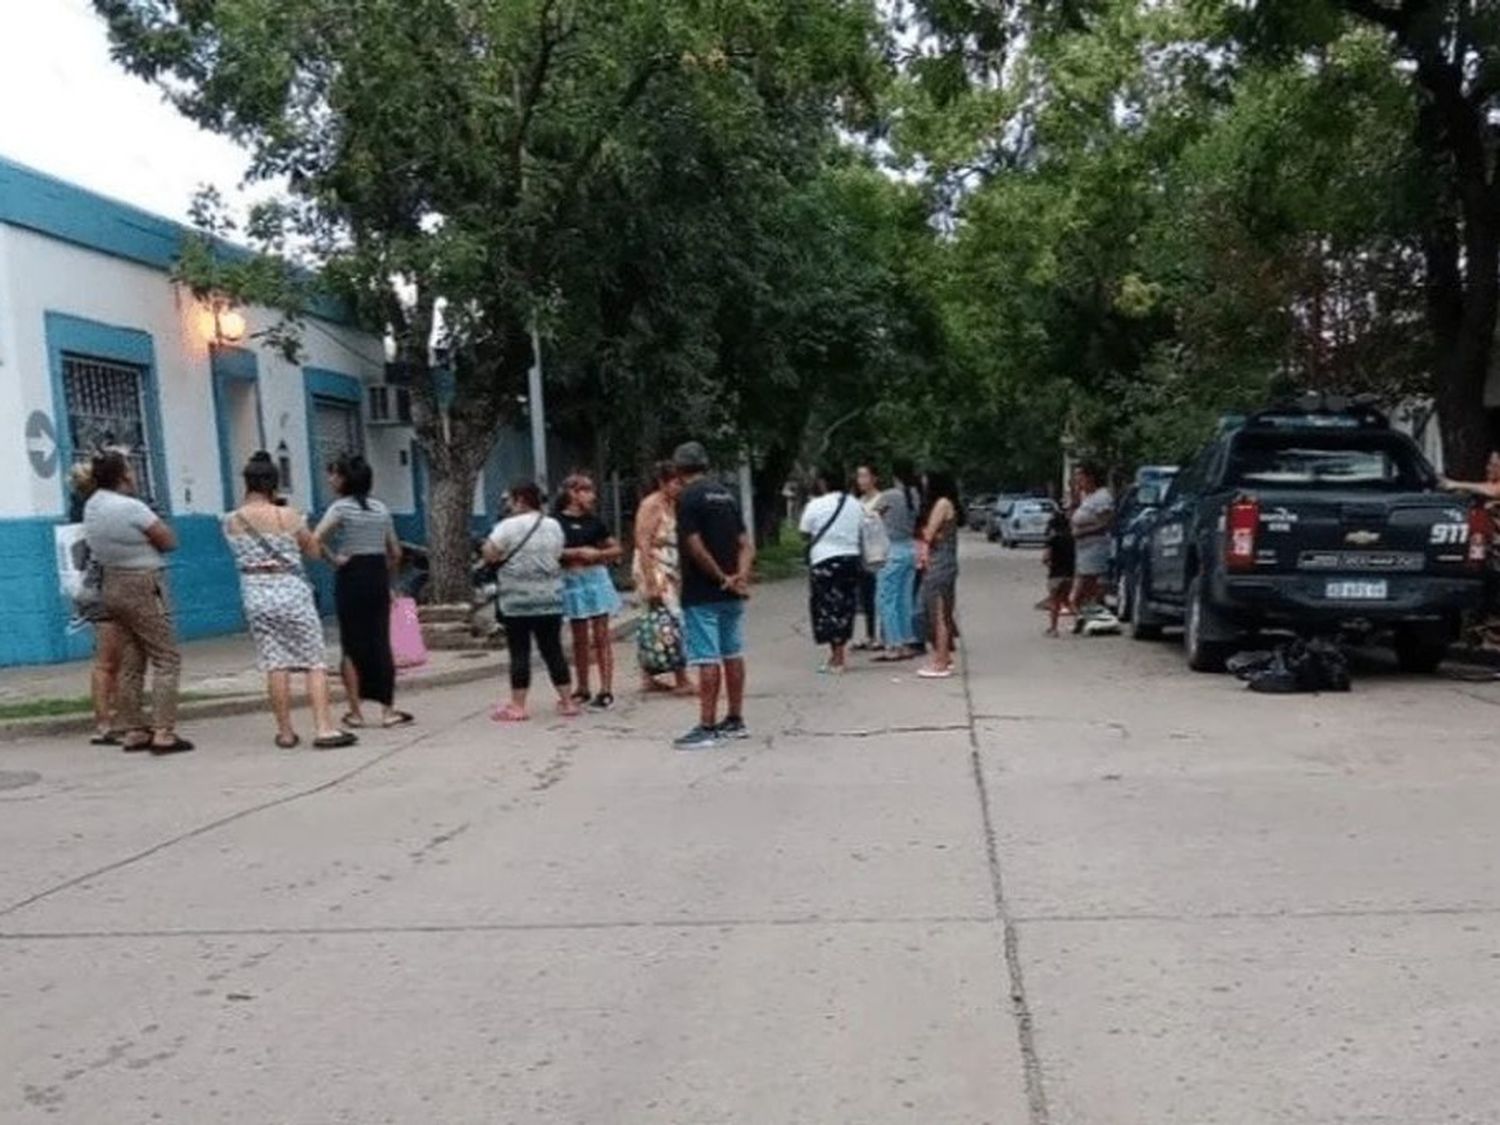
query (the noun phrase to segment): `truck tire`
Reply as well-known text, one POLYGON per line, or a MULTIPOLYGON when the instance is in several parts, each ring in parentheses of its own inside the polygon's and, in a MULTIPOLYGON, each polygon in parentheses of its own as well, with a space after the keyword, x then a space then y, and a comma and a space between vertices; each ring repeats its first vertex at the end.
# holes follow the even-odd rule
POLYGON ((1402 672, 1410 674, 1430 674, 1436 671, 1446 656, 1449 646, 1448 633, 1444 630, 1420 626, 1402 626, 1396 631, 1394 645, 1398 666, 1402 672))
POLYGON ((1156 641, 1161 639, 1163 632, 1163 624, 1150 610, 1146 594, 1144 572, 1138 568, 1131 584, 1131 610, 1130 617, 1132 638, 1139 641, 1156 641))
POLYGON ((1132 581, 1128 572, 1122 570, 1116 579, 1115 588, 1115 614, 1122 620, 1134 622, 1133 608, 1135 603, 1132 596, 1132 581))
POLYGON ((1213 610, 1206 604, 1206 587, 1201 576, 1195 576, 1189 586, 1186 598, 1184 640, 1188 667, 1194 671, 1206 673, 1220 673, 1224 671, 1226 662, 1236 646, 1222 642, 1206 640, 1203 636, 1206 618, 1211 618, 1213 610))

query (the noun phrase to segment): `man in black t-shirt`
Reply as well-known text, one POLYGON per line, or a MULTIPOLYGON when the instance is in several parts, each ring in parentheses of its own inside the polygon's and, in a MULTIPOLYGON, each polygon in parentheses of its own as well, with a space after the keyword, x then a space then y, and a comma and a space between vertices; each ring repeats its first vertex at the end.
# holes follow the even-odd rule
POLYGON ((685 646, 688 663, 699 671, 700 724, 674 742, 681 750, 708 747, 722 739, 749 737, 742 714, 745 685, 743 619, 754 552, 736 497, 727 487, 707 477, 708 457, 702 445, 692 441, 677 448, 673 460, 684 486, 677 513, 685 646), (727 712, 723 722, 716 721, 721 678, 727 693, 727 712))

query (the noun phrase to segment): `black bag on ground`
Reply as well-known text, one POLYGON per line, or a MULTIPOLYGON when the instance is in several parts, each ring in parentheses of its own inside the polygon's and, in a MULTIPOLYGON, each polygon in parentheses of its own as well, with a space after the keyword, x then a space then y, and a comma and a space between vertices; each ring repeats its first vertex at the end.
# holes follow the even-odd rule
POLYGON ((1320 638, 1309 640, 1296 638, 1269 652, 1240 653, 1229 662, 1229 669, 1246 683, 1251 691, 1270 694, 1346 692, 1352 688, 1347 658, 1335 642, 1320 638))

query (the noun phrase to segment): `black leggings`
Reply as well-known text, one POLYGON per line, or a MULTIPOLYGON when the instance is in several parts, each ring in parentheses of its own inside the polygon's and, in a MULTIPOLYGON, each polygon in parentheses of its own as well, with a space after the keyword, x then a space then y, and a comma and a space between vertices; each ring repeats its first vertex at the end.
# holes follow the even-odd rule
POLYGON ((877 578, 875 574, 862 568, 859 581, 859 609, 865 620, 866 628, 866 638, 873 642, 877 636, 877 613, 876 602, 877 578))
POLYGON ((335 572, 335 603, 343 654, 353 664, 358 676, 360 697, 390 707, 394 700, 395 669, 390 640, 390 622, 391 600, 387 562, 384 555, 354 555, 335 572))
POLYGON ((507 615, 504 620, 510 664, 510 684, 513 691, 527 691, 531 684, 531 645, 533 637, 554 685, 563 689, 571 682, 570 671, 562 649, 562 615, 522 616, 507 615))

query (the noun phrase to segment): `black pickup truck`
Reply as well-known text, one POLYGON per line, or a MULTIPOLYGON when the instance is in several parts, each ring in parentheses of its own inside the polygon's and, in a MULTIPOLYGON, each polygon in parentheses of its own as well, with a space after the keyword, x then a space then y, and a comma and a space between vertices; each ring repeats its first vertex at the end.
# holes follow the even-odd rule
POLYGON ((1391 638, 1403 670, 1432 671, 1458 633, 1462 613, 1481 603, 1489 527, 1481 507, 1438 490, 1435 472, 1409 437, 1391 430, 1384 416, 1371 408, 1280 408, 1257 414, 1218 436, 1178 475, 1151 522, 1132 577, 1131 632, 1139 639, 1157 638, 1166 624, 1183 624, 1189 666, 1215 672, 1250 637, 1264 629, 1391 638))

